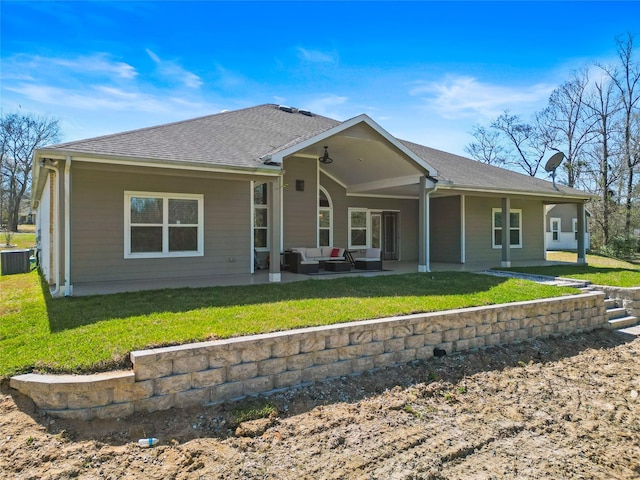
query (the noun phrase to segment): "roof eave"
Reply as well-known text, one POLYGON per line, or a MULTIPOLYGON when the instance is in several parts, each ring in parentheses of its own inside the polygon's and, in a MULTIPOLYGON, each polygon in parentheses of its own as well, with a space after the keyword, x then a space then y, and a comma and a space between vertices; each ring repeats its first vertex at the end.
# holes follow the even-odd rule
POLYGON ((449 190, 457 190, 466 192, 483 193, 488 193, 500 195, 512 195, 546 197, 569 200, 588 200, 596 197, 597 196, 585 192, 581 195, 559 191, 556 193, 538 190, 513 190, 485 187, 481 187, 465 185, 459 185, 449 182, 445 183, 439 183, 438 190, 448 189, 449 190))
POLYGON ((278 176, 282 174, 282 170, 280 165, 267 165, 262 163, 258 163, 254 166, 229 165, 221 164, 209 164, 201 162, 186 161, 132 156, 105 154, 99 154, 69 150, 53 149, 45 149, 37 150, 34 154, 34 165, 37 160, 44 158, 57 159, 65 159, 70 156, 74 161, 78 161, 92 163, 103 163, 117 165, 125 165, 146 167, 153 168, 166 168, 199 171, 245 174, 258 174, 270 176, 278 176))

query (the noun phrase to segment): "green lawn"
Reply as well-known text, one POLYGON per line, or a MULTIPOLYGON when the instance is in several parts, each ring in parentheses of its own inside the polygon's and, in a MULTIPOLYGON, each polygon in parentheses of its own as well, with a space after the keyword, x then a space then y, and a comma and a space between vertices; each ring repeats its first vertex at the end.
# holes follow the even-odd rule
MULTIPOLYGON (((624 287, 635 287, 640 286, 640 265, 597 255, 587 255, 587 266, 573 265, 563 265, 536 267, 515 267, 501 270, 508 270, 532 274, 564 277, 590 281, 594 284, 624 287)), ((548 252, 547 260, 576 262, 576 254, 568 252, 548 252)))
MULTIPOLYGON (((16 246, 9 249, 17 249, 26 249, 34 247, 36 243, 35 240, 35 233, 29 232, 22 232, 18 233, 11 233, 11 244, 16 246)), ((0 244, 4 244, 5 240, 5 236, 4 232, 0 232, 0 244)), ((0 249, 8 250, 9 248, 4 247, 0 247, 0 249)))
POLYGON ((178 344, 197 341, 388 316, 545 298, 574 293, 574 289, 545 286, 526 281, 465 273, 410 274, 373 277, 348 277, 332 280, 313 280, 291 283, 246 286, 164 290, 89 297, 51 299, 36 272, 0 277, 0 352, 0 378, 31 371, 66 372, 84 372, 113 369, 125 364, 130 351, 154 346, 178 344))

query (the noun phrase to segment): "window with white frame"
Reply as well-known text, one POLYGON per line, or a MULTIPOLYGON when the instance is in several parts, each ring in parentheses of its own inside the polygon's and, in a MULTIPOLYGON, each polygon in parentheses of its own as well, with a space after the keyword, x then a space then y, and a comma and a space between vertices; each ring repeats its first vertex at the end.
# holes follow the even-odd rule
POLYGON ((265 251, 269 249, 269 226, 268 183, 262 183, 260 184, 255 184, 253 191, 253 233, 254 247, 255 249, 265 251))
MULTIPOLYGON (((510 246, 514 248, 522 248, 522 210, 518 209, 511 209, 509 216, 509 232, 510 246)), ((502 209, 498 208, 494 208, 492 211, 492 244, 493 248, 502 248, 502 239, 504 224, 502 217, 502 209)))
POLYGON ((559 241, 559 236, 561 229, 561 220, 560 218, 552 217, 550 220, 552 237, 552 241, 559 241))
POLYGON ((333 246, 333 218, 331 201, 327 191, 323 187, 319 187, 318 204, 318 246, 333 246))
POLYGON ((204 255, 203 206, 203 195, 195 194, 183 194, 144 192, 125 192, 124 200, 125 210, 125 258, 148 258, 171 257, 200 256, 204 255))
POLYGON ((349 248, 367 248, 369 245, 370 217, 369 213, 367 209, 351 208, 349 210, 349 248))

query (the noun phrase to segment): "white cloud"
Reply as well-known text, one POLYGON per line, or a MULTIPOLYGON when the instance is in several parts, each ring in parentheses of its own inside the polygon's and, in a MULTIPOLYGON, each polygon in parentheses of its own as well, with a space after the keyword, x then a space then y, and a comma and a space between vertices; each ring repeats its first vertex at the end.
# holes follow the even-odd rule
POLYGON ((297 48, 299 58, 303 60, 308 62, 319 63, 336 63, 336 55, 334 54, 324 52, 317 50, 311 50, 300 47, 297 48))
POLYGON ((106 54, 97 54, 96 55, 84 57, 79 57, 75 59, 51 59, 51 63, 78 72, 85 72, 100 73, 114 76, 119 78, 130 79, 135 78, 138 74, 135 68, 127 63, 114 61, 110 60, 106 54))
POLYGON ((344 109, 340 109, 346 104, 349 99, 348 97, 334 94, 330 94, 324 96, 306 101, 303 105, 299 105, 300 108, 307 109, 317 114, 337 119, 345 118, 344 109))
POLYGON ((50 77, 63 75, 72 73, 76 76, 98 76, 113 80, 122 79, 127 80, 134 79, 139 75, 135 68, 127 63, 111 59, 109 55, 104 53, 97 53, 92 55, 69 58, 18 55, 3 60, 4 66, 3 78, 15 80, 34 80, 45 73, 50 77))
POLYGON ((169 80, 174 81, 188 88, 197 89, 204 83, 199 76, 185 69, 177 63, 173 61, 162 60, 159 56, 149 49, 145 49, 148 56, 153 60, 157 67, 158 73, 169 80))
POLYGON ((464 76, 449 76, 439 81, 418 83, 410 89, 410 95, 421 98, 426 106, 445 119, 459 119, 466 118, 485 119, 492 118, 507 110, 518 112, 527 111, 545 104, 547 99, 556 86, 545 84, 537 84, 519 87, 483 83, 472 77, 464 76))

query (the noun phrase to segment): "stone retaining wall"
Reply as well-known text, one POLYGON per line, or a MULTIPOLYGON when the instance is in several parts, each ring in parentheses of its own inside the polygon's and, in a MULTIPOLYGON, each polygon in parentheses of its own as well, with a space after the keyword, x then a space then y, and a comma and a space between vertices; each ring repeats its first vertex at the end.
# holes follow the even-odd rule
POLYGON ((360 373, 382 367, 432 358, 435 346, 451 353, 542 337, 597 329, 607 325, 603 292, 593 292, 574 296, 389 318, 250 336, 171 347, 132 352, 133 371, 107 373, 83 376, 29 374, 12 377, 10 386, 31 397, 39 408, 56 417, 84 419, 125 417, 135 412, 150 412, 177 407, 205 405, 273 391, 331 378, 360 373))
POLYGON ((603 286, 595 286, 593 287, 606 293, 608 298, 615 299, 618 305, 626 309, 628 315, 638 317, 640 318, 640 287, 625 288, 621 287, 603 286))

